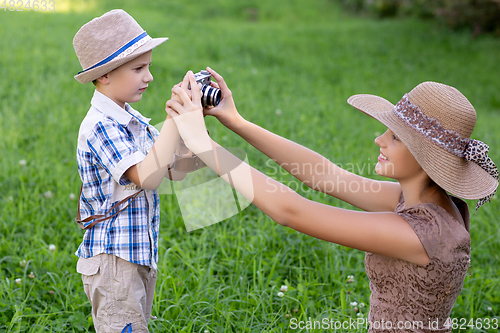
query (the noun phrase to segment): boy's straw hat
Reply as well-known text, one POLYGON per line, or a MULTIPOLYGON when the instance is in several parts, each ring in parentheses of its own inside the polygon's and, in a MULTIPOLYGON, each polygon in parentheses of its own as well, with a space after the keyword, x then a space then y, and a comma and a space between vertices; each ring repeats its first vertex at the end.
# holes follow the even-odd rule
POLYGON ((149 51, 167 40, 169 38, 151 38, 129 14, 119 8, 106 13, 100 17, 95 18, 80 28, 73 40, 74 48, 83 70, 74 77, 81 83, 86 83, 90 82, 149 51))
POLYGON ((477 208, 485 202, 490 200, 498 185, 498 170, 488 155, 488 146, 481 141, 470 139, 476 120, 476 113, 472 105, 462 93, 453 87, 434 82, 424 82, 417 86, 407 94, 395 105, 378 96, 365 94, 352 96, 347 100, 350 105, 378 120, 394 132, 409 150, 423 169, 435 183, 453 195, 466 199, 480 199, 477 208))

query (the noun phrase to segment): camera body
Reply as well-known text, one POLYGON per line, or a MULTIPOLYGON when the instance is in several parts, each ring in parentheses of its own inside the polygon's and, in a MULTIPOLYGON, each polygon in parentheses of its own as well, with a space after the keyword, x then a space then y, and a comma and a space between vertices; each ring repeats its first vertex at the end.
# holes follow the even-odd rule
POLYGON ((196 81, 201 87, 201 91, 202 95, 201 98, 201 102, 203 107, 212 106, 216 106, 220 103, 221 97, 221 90, 217 88, 211 86, 211 74, 206 70, 202 70, 199 72, 194 74, 196 81))

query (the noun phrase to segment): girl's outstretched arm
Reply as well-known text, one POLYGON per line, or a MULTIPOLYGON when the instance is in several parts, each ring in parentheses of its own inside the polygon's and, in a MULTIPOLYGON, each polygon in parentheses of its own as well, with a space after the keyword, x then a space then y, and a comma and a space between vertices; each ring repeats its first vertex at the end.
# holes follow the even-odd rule
POLYGON ((186 82, 196 85, 192 72, 186 78, 184 87, 174 87, 173 91, 180 96, 181 102, 173 100, 168 102, 167 112, 173 117, 179 131, 187 146, 203 160, 206 164, 267 215, 280 224, 317 238, 365 251, 398 258, 422 265, 428 262, 429 258, 416 234, 408 223, 397 214, 388 212, 372 213, 346 210, 315 202, 302 197, 286 186, 256 170, 234 156, 211 140, 206 132, 201 105, 199 101, 199 89, 195 88, 188 92, 186 82))
POLYGON ((399 201, 402 190, 398 182, 378 181, 356 175, 339 167, 321 155, 307 148, 264 129, 244 119, 237 111, 231 93, 222 77, 212 69, 208 69, 217 81, 218 86, 222 91, 223 100, 219 106, 205 111, 207 115, 215 116, 224 125, 240 136, 310 188, 331 195, 366 211, 393 211, 399 201))

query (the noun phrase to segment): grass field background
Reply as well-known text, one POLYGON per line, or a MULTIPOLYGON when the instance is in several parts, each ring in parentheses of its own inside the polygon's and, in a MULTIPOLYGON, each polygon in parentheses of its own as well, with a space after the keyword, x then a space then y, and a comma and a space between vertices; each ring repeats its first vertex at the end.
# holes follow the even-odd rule
MULTIPOLYGON (((75 253, 83 234, 74 222, 80 182, 76 164, 76 141, 79 126, 89 107, 94 86, 79 84, 73 77, 81 68, 72 46, 73 35, 84 23, 116 7, 126 9, 151 36, 171 38, 153 52, 153 81, 141 101, 133 105, 156 124, 165 120, 164 106, 172 86, 181 80, 187 70, 197 71, 209 65, 223 75, 243 116, 269 130, 300 143, 355 172, 377 178, 373 170, 379 151, 372 141, 385 127, 350 107, 345 101, 353 94, 368 93, 382 96, 394 103, 420 82, 431 80, 455 86, 467 96, 479 114, 473 137, 489 144, 492 160, 500 163, 500 82, 499 78, 500 40, 489 37, 471 39, 468 31, 452 33, 433 22, 413 19, 376 20, 345 15, 335 1, 317 0, 177 1, 158 2, 112 1, 55 1, 55 12, 32 12, 0 11, 0 231, 0 332, 93 332, 89 306, 77 270, 75 253)), ((300 332, 289 327, 292 320, 321 320, 325 318, 342 322, 367 316, 370 291, 365 273, 363 252, 320 241, 280 226, 252 206, 233 217, 203 229, 187 233, 175 195, 162 195, 159 273, 153 315, 159 317, 150 324, 152 332, 300 332), (289 286, 283 298, 278 296, 281 285, 289 286)), ((471 216, 472 268, 452 313, 454 319, 486 318, 500 320, 500 204, 496 198, 471 216)), ((251 165, 298 190, 303 195, 317 201, 349 208, 346 203, 300 188, 295 180, 234 134, 209 117, 206 123, 212 137, 224 146, 244 149, 251 165)), ((492 332, 496 331, 466 327, 461 332, 492 332)), ((473 213, 475 201, 468 205, 473 213)), ((315 328, 307 332, 324 332, 315 328)))

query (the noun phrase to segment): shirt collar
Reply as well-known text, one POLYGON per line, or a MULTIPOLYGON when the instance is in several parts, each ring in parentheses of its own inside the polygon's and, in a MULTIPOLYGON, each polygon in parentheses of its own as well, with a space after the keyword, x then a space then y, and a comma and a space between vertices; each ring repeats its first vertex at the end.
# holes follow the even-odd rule
POLYGON ((127 126, 133 117, 130 112, 132 108, 126 103, 125 105, 127 109, 127 111, 119 106, 115 102, 105 95, 96 89, 94 93, 93 97, 90 104, 104 114, 116 120, 121 124, 127 126))

